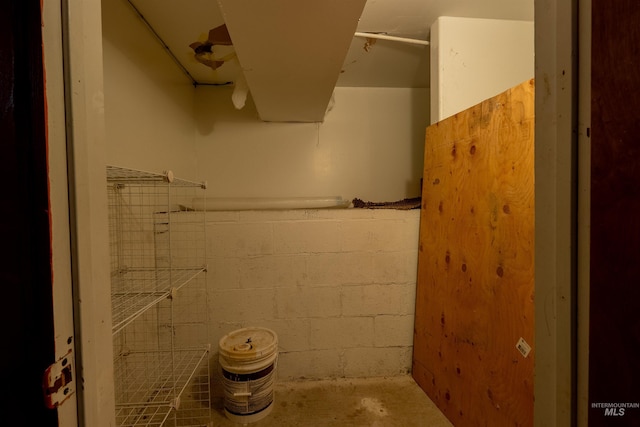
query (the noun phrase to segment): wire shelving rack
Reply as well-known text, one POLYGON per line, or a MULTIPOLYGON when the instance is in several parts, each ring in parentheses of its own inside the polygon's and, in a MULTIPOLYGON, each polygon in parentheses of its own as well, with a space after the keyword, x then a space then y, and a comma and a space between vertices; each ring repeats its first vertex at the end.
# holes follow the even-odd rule
POLYGON ((114 384, 116 395, 116 422, 118 426, 208 426, 211 419, 211 401, 208 332, 208 310, 206 286, 206 256, 205 211, 192 209, 195 200, 205 200, 206 184, 175 178, 171 172, 155 173, 107 166, 107 181, 111 270, 111 295, 114 362, 114 384))

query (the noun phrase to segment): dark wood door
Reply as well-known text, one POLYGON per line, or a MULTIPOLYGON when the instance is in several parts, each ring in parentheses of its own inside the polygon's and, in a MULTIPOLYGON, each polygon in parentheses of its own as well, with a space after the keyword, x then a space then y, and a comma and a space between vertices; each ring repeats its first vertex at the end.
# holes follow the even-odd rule
POLYGON ((534 86, 532 79, 467 110, 427 128, 425 149, 415 324, 413 374, 418 383, 456 427, 473 426, 533 426, 533 383, 534 339, 534 86))
POLYGON ((592 0, 592 32, 591 167, 591 204, 589 342, 589 427, 640 426, 640 272, 638 267, 640 258, 640 124, 640 3, 636 0, 592 0))
POLYGON ((3 246, 1 257, 0 280, 2 291, 2 307, 1 311, 3 383, 1 397, 3 412, 1 424, 15 426, 58 426, 57 411, 45 408, 42 385, 42 377, 46 367, 54 361, 54 338, 52 304, 52 283, 45 115, 44 80, 43 74, 40 0, 9 0, 0 2, 0 156, 3 168, 3 183, 0 198, 0 241, 3 246))

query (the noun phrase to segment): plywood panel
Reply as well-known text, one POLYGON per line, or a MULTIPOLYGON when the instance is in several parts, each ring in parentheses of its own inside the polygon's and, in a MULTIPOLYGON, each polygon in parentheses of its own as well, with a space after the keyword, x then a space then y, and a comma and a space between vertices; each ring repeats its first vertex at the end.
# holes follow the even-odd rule
POLYGON ((457 426, 533 426, 533 385, 534 349, 526 357, 515 347, 521 337, 534 348, 534 81, 530 80, 480 104, 427 128, 424 165, 413 369, 414 378, 449 419, 457 426))

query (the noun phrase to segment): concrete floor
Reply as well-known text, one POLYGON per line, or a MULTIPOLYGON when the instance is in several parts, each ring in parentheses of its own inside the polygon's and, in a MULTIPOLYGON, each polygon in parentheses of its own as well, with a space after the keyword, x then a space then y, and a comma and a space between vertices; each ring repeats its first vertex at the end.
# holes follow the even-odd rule
MULTIPOLYGON (((275 396, 272 412, 263 418, 247 425, 253 427, 286 427, 290 426, 347 427, 365 426, 370 427, 452 427, 452 425, 418 386, 410 376, 385 378, 324 380, 317 381, 277 382, 274 388, 275 396)), ((213 427, 230 427, 243 425, 225 417, 222 398, 213 400, 213 427)))

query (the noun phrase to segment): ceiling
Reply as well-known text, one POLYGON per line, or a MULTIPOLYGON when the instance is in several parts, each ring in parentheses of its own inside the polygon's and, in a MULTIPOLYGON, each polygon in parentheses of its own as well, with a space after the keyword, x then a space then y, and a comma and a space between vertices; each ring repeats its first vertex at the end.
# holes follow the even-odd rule
MULTIPOLYGON (((523 20, 533 21, 534 15, 534 0, 368 0, 357 25, 357 32, 375 32, 402 37, 428 40, 430 26, 438 16, 450 16, 523 20)), ((135 7, 198 84, 221 84, 234 81, 239 69, 237 63, 229 62, 215 71, 196 61, 190 44, 206 37, 209 30, 225 23, 216 0, 129 0, 135 7)), ((379 40, 366 52, 364 47, 367 40, 354 36, 336 86, 397 87, 429 87, 429 60, 428 47, 391 41, 379 40)), ((220 46, 220 55, 230 52, 232 48, 220 46)))
MULTIPOLYGON (((222 65, 217 67, 209 67, 196 60, 191 43, 206 41, 210 29, 226 24, 219 4, 228 9, 236 3, 230 0, 127 0, 176 59, 177 63, 195 84, 221 85, 236 82, 242 73, 237 57, 242 57, 239 33, 243 28, 251 31, 256 22, 253 11, 263 7, 265 0, 242 0, 245 13, 254 15, 247 19, 244 27, 238 24, 228 25, 231 38, 238 38, 237 46, 213 45, 214 58, 228 58, 222 65), (239 56, 233 55, 237 47, 239 56)), ((440 16, 450 16, 533 21, 535 0, 350 0, 364 4, 359 21, 355 16, 352 25, 356 32, 377 33, 418 40, 429 40, 430 25, 440 16)), ((351 40, 341 40, 326 44, 327 50, 339 45, 336 54, 340 64, 329 71, 338 73, 331 82, 331 91, 334 86, 360 87, 429 88, 429 46, 377 39, 373 40, 346 34, 351 40)), ((325 0, 269 0, 275 5, 293 6, 282 10, 287 10, 287 15, 284 19, 280 16, 270 29, 272 33, 285 31, 287 19, 292 23, 308 19, 316 13, 313 7, 327 8, 325 0)), ((293 53, 302 61, 313 61, 314 49, 302 49, 293 53)), ((299 37, 297 33, 290 33, 284 37, 299 37)), ((327 34, 332 31, 334 25, 327 25, 327 34)), ((282 121, 306 121, 293 118, 289 120, 285 117, 282 121)), ((277 72, 270 68, 269 73, 277 76, 277 72)), ((251 85, 249 80, 249 91, 255 92, 251 85)), ((272 46, 276 55, 278 46, 272 46)), ((319 67, 318 73, 327 73, 319 67)), ((339 2, 330 7, 341 6, 339 2)), ((327 100, 323 99, 325 109, 327 100)))

